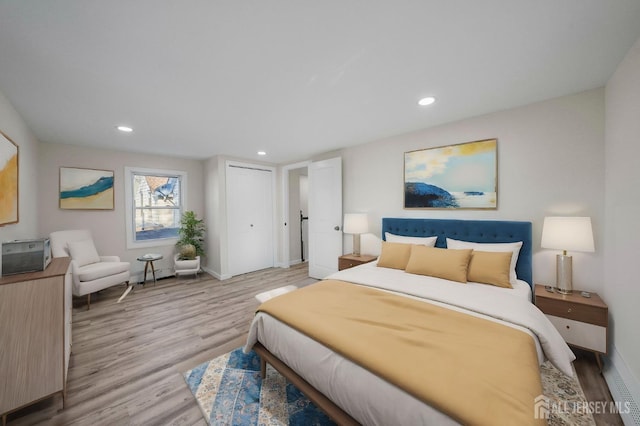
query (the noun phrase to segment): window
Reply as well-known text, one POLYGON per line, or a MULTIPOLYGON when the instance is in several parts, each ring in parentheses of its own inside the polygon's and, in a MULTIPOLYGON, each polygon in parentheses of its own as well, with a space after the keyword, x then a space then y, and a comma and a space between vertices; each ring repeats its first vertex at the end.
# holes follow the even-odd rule
POLYGON ((127 247, 132 248, 175 244, 178 234, 182 213, 185 208, 185 200, 182 189, 186 187, 186 173, 178 171, 132 168, 125 168, 127 212, 127 247))

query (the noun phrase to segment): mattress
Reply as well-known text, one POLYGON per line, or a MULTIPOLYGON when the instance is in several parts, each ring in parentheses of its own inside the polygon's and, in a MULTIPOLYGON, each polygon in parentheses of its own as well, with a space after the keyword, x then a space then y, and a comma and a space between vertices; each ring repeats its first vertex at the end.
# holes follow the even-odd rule
MULTIPOLYGON (((373 374, 267 314, 258 313, 253 321, 245 350, 249 350, 257 341, 360 423, 369 425, 408 424, 457 424, 454 420, 373 374)), ((487 319, 519 329, 532 336, 536 344, 538 359, 541 364, 546 359, 545 350, 537 334, 528 328, 493 316, 484 314, 477 306, 483 305, 479 301, 490 301, 491 309, 497 312, 510 310, 512 306, 524 301, 526 306, 531 305, 531 291, 528 283, 520 282, 512 290, 476 283, 462 284, 436 278, 410 274, 400 270, 379 267, 373 262, 332 274, 329 278, 377 288, 487 319)), ((551 338, 543 338, 545 345, 555 358, 570 364, 573 355, 560 336, 558 342, 551 333, 551 338), (554 350, 549 350, 549 341, 553 341, 554 350)), ((552 333, 557 331, 551 325, 552 333)))

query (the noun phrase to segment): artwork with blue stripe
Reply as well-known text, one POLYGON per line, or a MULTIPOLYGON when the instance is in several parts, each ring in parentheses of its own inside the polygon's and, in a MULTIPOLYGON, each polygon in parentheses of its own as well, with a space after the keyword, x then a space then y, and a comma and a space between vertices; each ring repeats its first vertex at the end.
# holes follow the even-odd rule
POLYGON ((114 178, 112 177, 100 177, 98 180, 90 184, 76 189, 64 191, 60 192, 60 199, 73 198, 81 198, 93 196, 98 194, 106 190, 113 188, 114 178))

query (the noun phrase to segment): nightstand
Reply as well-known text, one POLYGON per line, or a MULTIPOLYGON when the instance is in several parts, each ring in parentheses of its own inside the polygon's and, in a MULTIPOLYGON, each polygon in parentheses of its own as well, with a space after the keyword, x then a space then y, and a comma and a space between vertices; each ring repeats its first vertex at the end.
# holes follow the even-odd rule
POLYGON ((352 254, 348 254, 339 257, 338 268, 340 270, 348 269, 349 268, 363 264, 368 263, 377 259, 377 256, 369 255, 363 255, 357 256, 352 254))
POLYGON ((571 345, 594 352, 598 365, 602 371, 600 354, 607 354, 608 340, 608 307, 596 293, 591 293, 591 298, 586 298, 580 295, 580 291, 575 291, 568 295, 547 291, 543 285, 535 284, 535 304, 558 330, 566 342, 571 345))

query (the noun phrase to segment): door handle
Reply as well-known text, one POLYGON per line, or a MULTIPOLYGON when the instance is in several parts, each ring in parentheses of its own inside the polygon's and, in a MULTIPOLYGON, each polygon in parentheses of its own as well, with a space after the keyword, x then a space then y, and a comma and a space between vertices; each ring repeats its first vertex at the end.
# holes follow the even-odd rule
POLYGON ((334 230, 339 231, 340 230, 340 226, 338 225, 334 227, 334 230))

